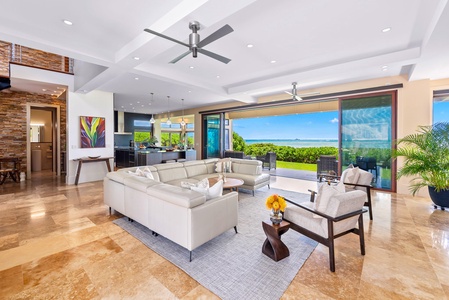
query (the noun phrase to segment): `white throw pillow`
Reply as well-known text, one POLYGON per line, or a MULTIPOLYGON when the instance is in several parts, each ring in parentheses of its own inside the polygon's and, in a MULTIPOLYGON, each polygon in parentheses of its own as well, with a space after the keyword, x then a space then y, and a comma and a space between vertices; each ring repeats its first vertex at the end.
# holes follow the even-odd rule
POLYGON ((231 173, 232 171, 232 162, 230 158, 224 158, 226 159, 221 159, 216 162, 215 167, 215 172, 219 173, 223 173, 223 172, 227 173, 231 173))
MULTIPOLYGON (((314 208, 315 210, 320 212, 325 213, 331 198, 336 195, 340 193, 341 187, 333 186, 327 185, 329 184, 326 184, 322 185, 318 193, 316 199, 315 197, 314 208)), ((316 218, 322 218, 321 216, 314 214, 313 217, 316 218)), ((343 187, 344 189, 344 184, 343 187)))
MULTIPOLYGON (((343 181, 343 183, 347 183, 356 184, 358 181, 360 175, 358 166, 354 168, 351 164, 343 173, 341 177, 341 181, 343 181)), ((356 187, 352 185, 348 185, 347 184, 346 189, 353 189, 356 187)))
POLYGON ((205 178, 195 183, 188 182, 184 181, 181 181, 181 187, 183 188, 190 189, 193 187, 199 187, 204 189, 209 188, 209 180, 206 178, 205 178))
POLYGON ((191 187, 191 190, 201 193, 206 196, 206 200, 208 200, 216 198, 221 196, 223 191, 223 181, 221 180, 220 179, 217 183, 212 186, 207 188, 197 187, 191 187))
POLYGON ((143 169, 144 176, 150 179, 153 179, 154 181, 154 177, 151 171, 148 167, 145 167, 144 171, 143 169))
POLYGON ((139 168, 138 168, 134 171, 136 172, 128 171, 128 173, 136 175, 142 177, 144 177, 155 180, 154 179, 154 177, 151 171, 147 166, 144 170, 142 170, 139 168))

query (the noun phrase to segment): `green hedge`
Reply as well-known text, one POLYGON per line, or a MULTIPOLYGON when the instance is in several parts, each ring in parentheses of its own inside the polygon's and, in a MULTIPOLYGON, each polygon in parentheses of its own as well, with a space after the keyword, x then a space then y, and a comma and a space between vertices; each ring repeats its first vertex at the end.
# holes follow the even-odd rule
POLYGON ((273 144, 269 143, 258 143, 256 144, 246 145, 245 150, 245 154, 253 156, 264 155, 268 152, 275 152, 278 160, 282 161, 293 162, 308 163, 315 164, 320 155, 333 155, 338 156, 338 149, 334 147, 315 147, 297 148, 289 146, 277 146, 273 144))

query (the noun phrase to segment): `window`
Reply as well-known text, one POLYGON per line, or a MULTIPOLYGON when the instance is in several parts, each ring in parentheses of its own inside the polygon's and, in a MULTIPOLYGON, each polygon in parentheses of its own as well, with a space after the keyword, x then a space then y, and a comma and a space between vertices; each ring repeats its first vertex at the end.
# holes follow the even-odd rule
POLYGON ((161 123, 161 146, 170 147, 175 147, 184 148, 186 147, 193 148, 194 144, 194 124, 189 123, 188 122, 184 128, 178 123, 172 123, 170 126, 165 123, 161 123))
POLYGON ((433 123, 442 122, 449 122, 449 90, 441 90, 439 91, 434 91, 433 96, 433 123))

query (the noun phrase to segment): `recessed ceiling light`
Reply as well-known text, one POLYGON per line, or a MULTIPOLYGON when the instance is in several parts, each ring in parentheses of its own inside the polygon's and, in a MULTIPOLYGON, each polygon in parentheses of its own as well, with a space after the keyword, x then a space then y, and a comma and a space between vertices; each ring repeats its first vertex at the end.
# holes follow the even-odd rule
POLYGON ((251 48, 255 46, 252 44, 247 44, 247 48, 251 48))
POLYGON ((140 60, 140 58, 136 56, 132 58, 135 60, 140 60))
POLYGON ((137 77, 133 78, 136 80, 139 80, 139 78, 137 77))
POLYGON ((140 101, 137 101, 138 104, 140 104, 140 101))
POLYGON ((190 69, 194 69, 194 67, 193 66, 189 66, 190 69))
POLYGON ((124 108, 124 106, 121 106, 121 108, 124 108))
POLYGON ((63 20, 64 24, 69 25, 70 26, 74 24, 70 21, 68 20, 63 20))
POLYGON ((130 103, 128 103, 132 106, 134 104, 130 103))
POLYGON ((272 61, 269 62, 273 64, 276 63, 276 60, 272 60, 272 61))
POLYGON ((191 93, 193 91, 189 90, 188 93, 191 93))
POLYGON ((216 78, 219 79, 220 77, 220 75, 217 75, 216 78))
POLYGON ((45 92, 48 90, 44 88, 41 90, 45 92))
POLYGON ((385 33, 390 31, 391 29, 391 27, 388 27, 381 30, 383 31, 381 32, 385 33))

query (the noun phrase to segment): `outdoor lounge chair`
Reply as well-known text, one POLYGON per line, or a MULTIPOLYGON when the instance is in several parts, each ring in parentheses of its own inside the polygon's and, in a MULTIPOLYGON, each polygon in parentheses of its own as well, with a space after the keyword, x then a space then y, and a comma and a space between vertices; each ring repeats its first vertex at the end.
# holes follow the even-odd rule
POLYGON ((276 153, 272 152, 267 152, 266 155, 258 156, 256 156, 256 159, 262 161, 263 165, 263 167, 268 167, 270 171, 272 167, 273 168, 276 169, 276 153))

